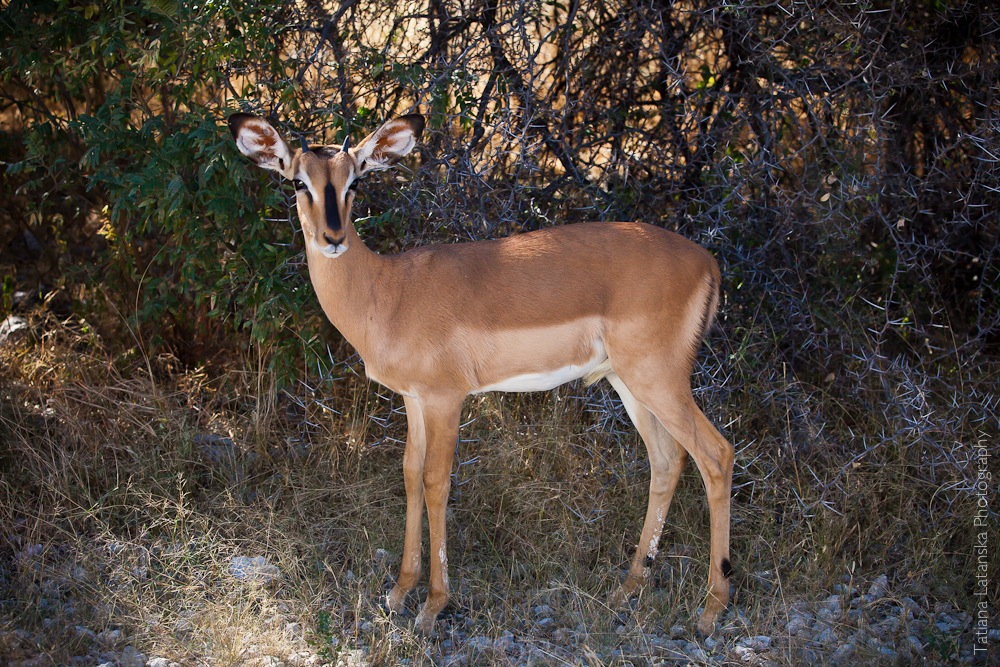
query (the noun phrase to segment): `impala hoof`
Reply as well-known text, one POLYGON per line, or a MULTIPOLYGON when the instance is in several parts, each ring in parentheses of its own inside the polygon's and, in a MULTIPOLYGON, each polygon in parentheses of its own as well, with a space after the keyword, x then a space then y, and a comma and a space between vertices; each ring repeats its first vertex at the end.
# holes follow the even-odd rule
POLYGON ((414 630, 415 634, 428 639, 434 637, 434 629, 435 617, 428 615, 422 610, 418 615, 415 621, 414 630))
POLYGON ((697 629, 700 634, 705 637, 712 635, 715 630, 718 613, 711 613, 706 610, 701 616, 697 624, 697 629))
POLYGON ((639 597, 647 586, 650 579, 650 569, 647 567, 637 576, 631 573, 627 573, 622 585, 615 590, 609 597, 609 603, 612 609, 625 609, 630 607, 630 603, 633 598, 639 597))
POLYGON ((403 606, 407 593, 395 585, 394 588, 386 595, 385 602, 387 608, 389 612, 397 614, 403 610, 403 606))
POLYGON ((628 608, 630 601, 633 596, 625 591, 624 588, 618 588, 611 593, 608 600, 609 605, 612 610, 620 610, 628 608))

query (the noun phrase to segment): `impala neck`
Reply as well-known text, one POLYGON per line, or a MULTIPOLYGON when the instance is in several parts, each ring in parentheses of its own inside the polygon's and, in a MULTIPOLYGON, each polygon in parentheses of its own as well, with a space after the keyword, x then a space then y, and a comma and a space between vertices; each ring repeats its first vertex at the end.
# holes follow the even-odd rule
POLYGON ((323 310, 330 321, 364 359, 369 348, 369 335, 370 323, 378 314, 378 285, 384 278, 389 262, 368 248, 357 233, 352 223, 348 222, 346 228, 348 250, 336 258, 325 257, 313 244, 306 243, 306 254, 310 278, 323 310))

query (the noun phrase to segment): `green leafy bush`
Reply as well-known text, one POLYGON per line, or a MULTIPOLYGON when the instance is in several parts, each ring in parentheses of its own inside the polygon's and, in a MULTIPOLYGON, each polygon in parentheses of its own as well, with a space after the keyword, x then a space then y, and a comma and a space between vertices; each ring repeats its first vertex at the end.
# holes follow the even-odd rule
POLYGON ((3 12, 5 102, 15 130, 24 138, 21 159, 8 163, 7 176, 17 181, 17 196, 37 202, 35 233, 50 242, 57 238, 54 214, 71 197, 78 203, 70 214, 89 228, 75 231, 101 246, 99 254, 83 258, 71 248, 57 251, 73 279, 100 291, 101 298, 76 305, 81 316, 110 305, 136 335, 126 343, 142 342, 152 353, 165 348, 189 363, 203 362, 232 345, 267 347, 269 362, 287 378, 301 361, 303 346, 317 349, 320 321, 298 259, 294 229, 287 215, 287 202, 277 188, 261 188, 262 178, 250 172, 233 146, 223 119, 237 107, 223 91, 232 85, 227 69, 244 56, 273 54, 267 23, 278 20, 282 3, 259 3, 245 10, 226 3, 180 5, 166 13, 169 4, 33 2, 11 4, 3 12))

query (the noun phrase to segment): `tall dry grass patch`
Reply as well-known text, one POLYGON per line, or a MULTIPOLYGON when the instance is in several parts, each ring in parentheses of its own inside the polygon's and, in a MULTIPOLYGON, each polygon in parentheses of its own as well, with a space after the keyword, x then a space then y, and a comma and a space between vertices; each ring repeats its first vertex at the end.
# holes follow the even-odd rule
MULTIPOLYGON (((179 368, 171 358, 110 353, 96 336, 49 317, 32 321, 32 338, 2 348, 2 517, 3 627, 27 629, 39 650, 59 665, 90 650, 133 644, 183 663, 210 657, 219 664, 242 665, 303 651, 332 662, 361 649, 370 664, 435 664, 476 636, 490 639, 479 664, 508 664, 505 640, 557 646, 549 664, 563 664, 570 654, 589 664, 619 664, 659 653, 651 629, 687 628, 701 601, 691 593, 706 576, 708 513, 700 478, 690 465, 673 502, 651 588, 628 612, 612 611, 606 602, 631 555, 645 505, 648 474, 641 442, 606 389, 571 385, 543 395, 485 395, 467 401, 448 516, 455 596, 430 647, 412 635, 407 618, 390 619, 380 605, 401 552, 405 497, 400 470, 405 424, 399 401, 343 369, 346 376, 319 387, 273 390, 274 382, 244 369, 216 376, 179 368), (240 581, 230 571, 236 556, 264 557, 280 572, 272 580, 240 581)), ((895 595, 970 610, 967 538, 976 504, 962 489, 961 467, 928 466, 929 446, 953 438, 952 456, 962 455, 961 441, 987 427, 971 403, 953 403, 951 410, 967 409, 966 422, 944 421, 925 403, 847 425, 848 414, 816 408, 805 389, 769 396, 738 390, 719 377, 699 398, 732 435, 738 451, 733 520, 734 604, 724 620, 721 638, 781 633, 796 605, 824 598, 846 585, 864 586, 886 573, 895 595), (838 460, 822 440, 851 431, 872 445, 854 460, 838 460)), ((800 646, 790 637, 782 659, 797 665, 800 646)), ((939 400, 924 377, 924 399, 939 400)), ((883 391, 910 392, 904 384, 885 385, 883 391)), ((938 659, 951 659, 946 635, 938 659)), ((698 374, 715 372, 710 360, 698 374)))

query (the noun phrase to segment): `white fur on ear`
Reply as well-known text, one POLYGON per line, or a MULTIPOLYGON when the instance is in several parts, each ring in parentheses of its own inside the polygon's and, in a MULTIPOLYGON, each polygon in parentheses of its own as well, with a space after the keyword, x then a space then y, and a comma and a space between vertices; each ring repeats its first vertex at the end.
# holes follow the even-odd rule
POLYGON ((424 128, 424 118, 417 114, 412 114, 389 121, 367 137, 355 148, 349 149, 350 154, 354 157, 359 177, 371 171, 388 169, 412 151, 424 128))
POLYGON ((291 152, 277 131, 266 121, 258 117, 247 114, 234 114, 228 118, 229 125, 239 151, 252 160, 260 167, 278 172, 288 176, 287 172, 291 166, 292 158, 291 152))

